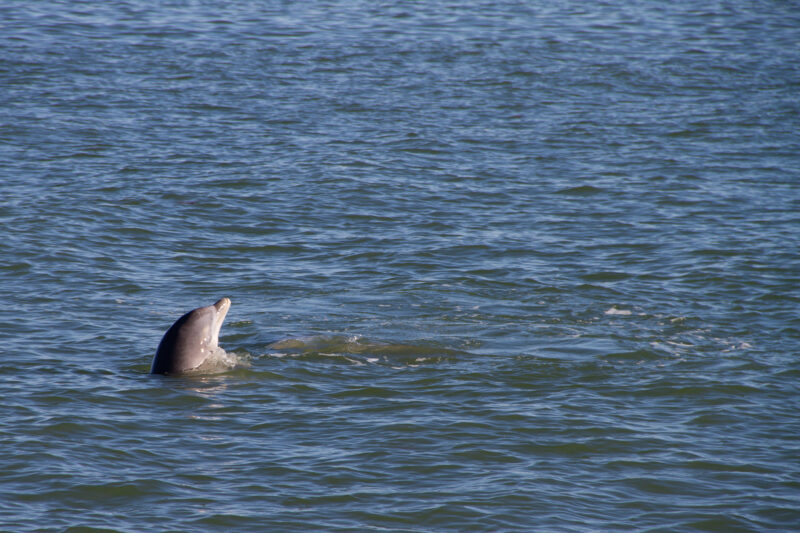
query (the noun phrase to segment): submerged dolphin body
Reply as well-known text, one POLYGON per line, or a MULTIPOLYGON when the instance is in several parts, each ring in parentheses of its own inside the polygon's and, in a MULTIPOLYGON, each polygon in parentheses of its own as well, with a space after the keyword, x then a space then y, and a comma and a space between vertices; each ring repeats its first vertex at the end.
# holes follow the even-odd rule
POLYGON ((174 323, 163 336, 153 360, 150 372, 154 374, 172 374, 184 372, 195 368, 202 364, 210 355, 219 350, 218 343, 219 332, 231 304, 230 298, 222 298, 212 305, 196 309, 185 314, 174 323))

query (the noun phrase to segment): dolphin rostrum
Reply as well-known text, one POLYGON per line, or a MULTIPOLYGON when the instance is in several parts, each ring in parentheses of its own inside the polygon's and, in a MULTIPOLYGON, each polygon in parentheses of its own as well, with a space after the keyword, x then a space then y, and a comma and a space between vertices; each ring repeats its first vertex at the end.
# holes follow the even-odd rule
POLYGON ((202 364, 209 356, 220 350, 218 343, 219 332, 231 304, 230 298, 224 297, 212 305, 195 309, 185 314, 174 323, 163 336, 153 360, 150 372, 154 374, 172 374, 184 372, 195 368, 202 364))

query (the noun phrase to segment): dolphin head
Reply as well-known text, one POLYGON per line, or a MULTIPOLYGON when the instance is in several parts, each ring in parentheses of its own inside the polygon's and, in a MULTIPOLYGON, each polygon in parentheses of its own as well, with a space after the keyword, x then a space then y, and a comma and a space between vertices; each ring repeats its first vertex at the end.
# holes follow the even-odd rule
POLYGON ((218 348, 219 333, 232 301, 228 298, 222 298, 212 305, 195 309, 183 315, 165 333, 159 345, 151 366, 151 374, 171 374, 184 372, 197 367, 218 348))

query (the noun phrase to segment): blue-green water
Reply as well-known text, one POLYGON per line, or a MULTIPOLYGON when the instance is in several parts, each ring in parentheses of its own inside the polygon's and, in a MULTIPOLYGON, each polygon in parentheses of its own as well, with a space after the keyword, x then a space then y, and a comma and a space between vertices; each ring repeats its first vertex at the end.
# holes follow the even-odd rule
POLYGON ((795 2, 317 2, 123 1, 104 2, 1 2, 0 9, 0 385, 0 527, 4 531, 536 531, 791 531, 800 521, 800 6, 795 2), (162 334, 182 313, 225 296, 233 300, 220 342, 241 364, 222 374, 176 377, 150 376, 149 365, 162 334))

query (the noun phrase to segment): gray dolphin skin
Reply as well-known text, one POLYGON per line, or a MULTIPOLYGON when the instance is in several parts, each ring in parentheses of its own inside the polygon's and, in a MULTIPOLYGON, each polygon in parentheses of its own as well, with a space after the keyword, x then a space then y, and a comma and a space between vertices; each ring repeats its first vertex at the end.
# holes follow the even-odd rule
POLYGON ((218 338, 221 327, 231 304, 230 298, 222 298, 212 305, 195 309, 185 314, 174 323, 163 336, 152 362, 150 374, 175 374, 187 371, 197 367, 204 362, 206 358, 218 348, 218 338))

